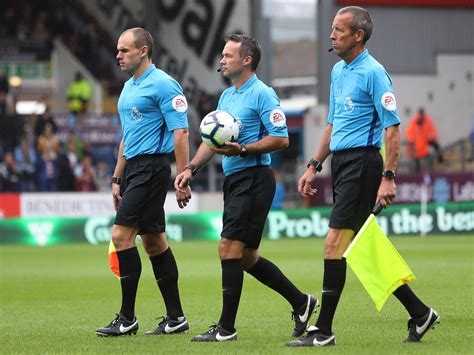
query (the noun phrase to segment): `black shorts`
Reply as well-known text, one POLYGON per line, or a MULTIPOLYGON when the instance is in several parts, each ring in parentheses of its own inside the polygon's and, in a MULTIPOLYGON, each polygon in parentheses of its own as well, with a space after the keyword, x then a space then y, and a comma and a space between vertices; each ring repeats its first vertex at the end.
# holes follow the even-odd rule
POLYGON ((375 203, 383 169, 383 161, 378 149, 374 147, 368 147, 366 148, 357 148, 334 152, 331 164, 334 204, 330 218, 329 227, 336 229, 352 229, 356 233, 358 232, 370 214, 375 203))
POLYGON ((224 208, 222 237, 243 242, 249 248, 258 249, 261 239, 267 216, 270 209, 275 192, 275 179, 273 171, 270 167, 264 166, 252 167, 236 173, 225 178, 224 185, 224 208))
POLYGON ((139 227, 139 234, 156 233, 160 233, 165 231, 165 219, 164 206, 169 184, 171 172, 169 159, 167 155, 159 154, 152 155, 141 155, 127 160, 123 174, 123 183, 121 187, 122 192, 122 198, 115 219, 114 224, 132 227, 139 227))

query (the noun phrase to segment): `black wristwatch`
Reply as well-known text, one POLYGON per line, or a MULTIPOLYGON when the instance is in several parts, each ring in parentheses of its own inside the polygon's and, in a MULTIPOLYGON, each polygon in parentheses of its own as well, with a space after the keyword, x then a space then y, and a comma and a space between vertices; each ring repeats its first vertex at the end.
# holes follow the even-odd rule
POLYGON ((240 152, 239 156, 242 157, 246 157, 248 154, 247 148, 245 144, 241 144, 240 147, 240 152))
POLYGON ((116 184, 120 185, 121 183, 121 178, 119 177, 112 177, 111 180, 111 184, 116 184))
POLYGON ((396 175, 396 173, 392 170, 385 170, 382 172, 382 176, 385 178, 390 180, 395 179, 396 175))
POLYGON ((192 176, 194 177, 197 173, 199 169, 193 164, 189 162, 185 165, 184 169, 188 169, 191 170, 192 176))
POLYGON ((319 161, 312 159, 308 162, 307 167, 308 169, 311 165, 312 166, 316 169, 317 172, 321 172, 322 168, 322 164, 319 161))

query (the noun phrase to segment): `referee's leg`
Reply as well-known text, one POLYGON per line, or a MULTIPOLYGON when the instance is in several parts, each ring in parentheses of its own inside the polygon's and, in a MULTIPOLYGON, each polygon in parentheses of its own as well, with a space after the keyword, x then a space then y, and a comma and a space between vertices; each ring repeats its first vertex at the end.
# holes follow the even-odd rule
POLYGON ((160 233, 149 233, 141 235, 144 248, 149 257, 157 284, 161 292, 166 309, 166 317, 158 325, 156 329, 145 332, 146 335, 173 334, 184 332, 190 328, 184 315, 180 299, 178 283, 179 272, 175 258, 167 240, 165 231, 160 233))
POLYGON ((122 292, 122 304, 120 312, 122 314, 129 320, 133 319, 135 315, 135 302, 139 279, 141 274, 141 261, 135 242, 135 240, 139 230, 137 227, 131 227, 119 225, 113 225, 112 230, 112 243, 114 244, 119 263, 120 276, 122 292))
POLYGON ((109 259, 111 268, 120 280, 122 295, 122 302, 120 311, 118 315, 109 325, 96 330, 96 334, 102 336, 118 336, 132 334, 136 334, 138 327, 138 322, 135 316, 135 302, 138 285, 141 273, 141 262, 135 242, 136 237, 139 230, 138 227, 131 227, 114 224, 112 228, 112 238, 109 250, 109 259))

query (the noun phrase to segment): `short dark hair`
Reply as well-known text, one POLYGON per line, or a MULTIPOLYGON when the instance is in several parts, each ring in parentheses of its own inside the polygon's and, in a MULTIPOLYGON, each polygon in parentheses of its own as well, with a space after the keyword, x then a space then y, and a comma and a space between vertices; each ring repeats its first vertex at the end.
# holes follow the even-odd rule
POLYGON ((373 31, 373 23, 369 13, 366 9, 356 6, 348 6, 339 10, 337 14, 339 15, 341 14, 348 13, 352 14, 351 28, 353 32, 360 30, 364 31, 364 35, 363 44, 365 44, 369 40, 373 31))
POLYGON ((140 48, 144 46, 148 46, 148 52, 147 56, 151 59, 152 58, 153 46, 153 38, 150 32, 140 27, 136 27, 130 29, 124 32, 126 32, 131 31, 134 37, 134 44, 136 48, 140 48))
POLYGON ((240 54, 241 58, 248 56, 252 56, 251 71, 255 72, 259 64, 261 57, 261 48, 257 40, 250 36, 242 34, 229 34, 225 36, 225 41, 226 43, 230 41, 236 42, 241 44, 240 54))

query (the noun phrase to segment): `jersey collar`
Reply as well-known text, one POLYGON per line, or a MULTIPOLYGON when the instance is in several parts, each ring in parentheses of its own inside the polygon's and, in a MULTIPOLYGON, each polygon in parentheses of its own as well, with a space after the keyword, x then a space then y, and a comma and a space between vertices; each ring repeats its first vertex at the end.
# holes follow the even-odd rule
POLYGON ((134 85, 138 85, 151 74, 151 72, 155 70, 156 68, 154 64, 152 64, 137 80, 133 79, 133 83, 134 85))
POLYGON ((255 73, 254 75, 247 80, 239 89, 236 89, 234 86, 235 91, 242 93, 246 91, 257 79, 257 77, 255 73))
POLYGON ((345 65, 345 67, 351 70, 355 68, 356 67, 367 58, 369 54, 367 49, 366 49, 360 53, 351 63, 345 65))

